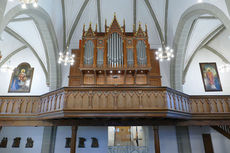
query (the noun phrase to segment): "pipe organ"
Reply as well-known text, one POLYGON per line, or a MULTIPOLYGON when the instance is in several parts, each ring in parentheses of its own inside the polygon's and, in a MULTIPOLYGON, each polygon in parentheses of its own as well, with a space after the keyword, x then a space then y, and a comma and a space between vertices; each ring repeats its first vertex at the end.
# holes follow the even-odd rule
POLYGON ((83 29, 82 40, 79 41, 79 49, 71 50, 76 56, 76 62, 74 66, 71 66, 69 78, 69 86, 77 86, 81 85, 83 86, 88 85, 92 86, 111 85, 121 86, 146 85, 161 86, 161 78, 160 73, 159 64, 157 60, 155 60, 155 50, 150 48, 148 40, 147 25, 145 28, 145 32, 142 28, 140 23, 136 31, 134 28, 132 32, 125 32, 125 23, 121 27, 114 15, 114 19, 109 27, 105 21, 105 32, 97 32, 97 25, 95 30, 93 30, 91 25, 91 23, 86 31, 84 25, 83 29))

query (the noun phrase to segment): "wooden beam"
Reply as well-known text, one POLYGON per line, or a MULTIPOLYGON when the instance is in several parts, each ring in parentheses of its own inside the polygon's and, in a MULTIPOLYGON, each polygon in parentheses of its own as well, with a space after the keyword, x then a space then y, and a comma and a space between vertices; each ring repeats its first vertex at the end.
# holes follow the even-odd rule
POLYGON ((72 132, 71 145, 70 153, 76 153, 76 142, 77 134, 78 126, 72 126, 72 132))
POLYGON ((153 126, 154 134, 154 141, 155 145, 154 143, 155 147, 155 153, 160 153, 160 146, 159 133, 159 127, 157 126, 153 126))

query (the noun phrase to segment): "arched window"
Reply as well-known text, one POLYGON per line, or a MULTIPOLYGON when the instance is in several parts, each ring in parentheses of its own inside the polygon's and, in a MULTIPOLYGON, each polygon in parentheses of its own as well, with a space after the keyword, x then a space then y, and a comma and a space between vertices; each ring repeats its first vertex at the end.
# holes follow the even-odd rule
POLYGON ((93 65, 94 50, 94 45, 92 41, 90 40, 88 40, 85 44, 84 59, 84 64, 87 65, 93 65))
POLYGON ((116 67, 123 66, 123 41, 121 37, 118 33, 115 33, 111 34, 108 40, 108 46, 107 59, 108 63, 106 63, 112 67, 116 67))
POLYGON ((139 40, 137 43, 137 61, 139 66, 145 66, 147 63, 146 48, 145 44, 143 40, 139 40))

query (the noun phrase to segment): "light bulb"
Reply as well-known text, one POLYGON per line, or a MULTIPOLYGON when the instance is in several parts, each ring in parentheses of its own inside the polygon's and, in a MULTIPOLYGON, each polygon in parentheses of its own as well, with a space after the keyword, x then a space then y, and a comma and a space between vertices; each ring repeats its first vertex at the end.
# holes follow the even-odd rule
POLYGON ((23 3, 22 5, 21 3, 21 8, 24 9, 28 8, 27 7, 25 3, 23 3))
POLYGON ((33 5, 33 7, 37 8, 38 6, 37 2, 34 2, 33 5))

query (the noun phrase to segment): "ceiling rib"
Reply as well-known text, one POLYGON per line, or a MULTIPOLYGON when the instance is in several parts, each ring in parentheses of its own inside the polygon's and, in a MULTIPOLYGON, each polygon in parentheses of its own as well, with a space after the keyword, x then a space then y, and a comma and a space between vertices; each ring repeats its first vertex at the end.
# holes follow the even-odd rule
POLYGON ((169 1, 167 0, 165 2, 165 21, 164 25, 165 35, 165 45, 167 45, 167 38, 168 24, 168 7, 169 1))
POLYGON ((99 31, 100 33, 101 31, 101 11, 100 4, 100 0, 97 0, 97 7, 98 17, 99 31))
POLYGON ((6 57, 1 61, 3 62, 0 62, 0 67, 6 63, 10 58, 19 52, 27 48, 26 44, 25 46, 24 44, 22 47, 18 48, 12 52, 6 57))
POLYGON ((13 30, 11 28, 7 27, 5 29, 6 32, 14 37, 22 43, 24 44, 29 48, 30 48, 32 52, 38 60, 40 65, 41 65, 43 71, 46 77, 46 83, 49 84, 48 73, 44 65, 44 64, 35 50, 27 41, 13 30))
POLYGON ((148 7, 148 11, 149 10, 152 17, 156 26, 158 32, 158 36, 159 35, 162 46, 163 47, 165 47, 165 43, 164 38, 160 25, 156 16, 153 9, 152 8, 150 2, 148 0, 144 0, 147 7, 148 7))
POLYGON ((186 41, 185 50, 187 50, 189 41, 191 37, 191 35, 198 20, 201 19, 218 19, 216 17, 212 16, 200 16, 198 17, 194 20, 193 21, 190 29, 189 30, 188 37, 187 35, 186 41))
POLYGON ((34 19, 30 17, 26 17, 22 18, 15 18, 9 21, 12 22, 19 22, 30 21, 34 19))
POLYGON ((61 0, 62 8, 62 12, 63 26, 63 50, 65 50, 66 46, 66 21, 65 8, 65 4, 64 0, 61 0))
POLYGON ((202 47, 206 45, 212 40, 220 34, 225 28, 225 27, 223 24, 219 26, 212 32, 206 37, 204 39, 200 44, 195 50, 189 60, 183 72, 183 85, 185 82, 185 78, 187 74, 187 73, 192 61, 197 53, 202 47))
POLYGON ((230 64, 230 61, 226 58, 224 57, 226 56, 224 56, 217 51, 217 50, 213 48, 208 45, 206 45, 202 47, 205 48, 210 51, 214 54, 221 58, 222 59, 224 63, 229 64, 230 64))
POLYGON ((69 35, 67 42, 67 44, 65 45, 69 46, 71 40, 74 32, 82 15, 84 10, 86 7, 89 1, 90 0, 85 0, 82 6, 81 7, 79 12, 75 20, 70 32, 69 35))
POLYGON ((137 12, 137 0, 133 0, 133 22, 135 32, 136 30, 136 25, 137 21, 136 23, 137 19, 136 20, 137 12))

